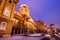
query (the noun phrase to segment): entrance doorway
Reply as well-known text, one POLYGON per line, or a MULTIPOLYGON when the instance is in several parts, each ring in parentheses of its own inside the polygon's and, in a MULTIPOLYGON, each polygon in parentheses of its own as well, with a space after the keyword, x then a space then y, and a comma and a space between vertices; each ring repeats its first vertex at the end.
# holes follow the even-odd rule
POLYGON ((11 31, 12 36, 14 34, 20 34, 20 23, 19 19, 15 18, 14 21, 12 28, 12 33, 11 31))

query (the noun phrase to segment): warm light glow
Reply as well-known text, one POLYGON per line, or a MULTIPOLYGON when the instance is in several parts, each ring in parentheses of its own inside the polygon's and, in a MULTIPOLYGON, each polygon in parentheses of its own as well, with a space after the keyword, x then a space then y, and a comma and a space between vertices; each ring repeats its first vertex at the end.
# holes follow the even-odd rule
POLYGON ((14 21, 15 23, 15 19, 13 19, 14 21))
POLYGON ((48 33, 50 30, 51 29, 48 29, 48 33))
POLYGON ((27 27, 30 29, 35 29, 36 30, 35 26, 31 23, 29 22, 27 22, 27 27))
POLYGON ((20 7, 19 11, 21 11, 21 14, 23 15, 27 14, 25 15, 29 15, 29 10, 27 5, 26 4, 22 4, 20 7))
POLYGON ((19 20, 16 20, 16 24, 18 21, 19 20))
POLYGON ((60 36, 60 33, 58 33, 59 34, 60 36))

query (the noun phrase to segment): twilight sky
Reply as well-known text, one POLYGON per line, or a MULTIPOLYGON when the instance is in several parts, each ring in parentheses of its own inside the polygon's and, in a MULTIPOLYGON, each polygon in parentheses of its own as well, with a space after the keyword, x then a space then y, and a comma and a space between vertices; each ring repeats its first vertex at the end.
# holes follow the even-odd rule
POLYGON ((18 4, 17 2, 16 11, 18 11, 18 9, 20 6, 20 5, 24 3, 27 4, 30 10, 30 13, 31 17, 35 20, 39 20, 37 19, 44 21, 45 24, 46 22, 47 26, 52 23, 56 24, 54 25, 57 26, 58 29, 60 26, 60 0, 20 0, 18 4))

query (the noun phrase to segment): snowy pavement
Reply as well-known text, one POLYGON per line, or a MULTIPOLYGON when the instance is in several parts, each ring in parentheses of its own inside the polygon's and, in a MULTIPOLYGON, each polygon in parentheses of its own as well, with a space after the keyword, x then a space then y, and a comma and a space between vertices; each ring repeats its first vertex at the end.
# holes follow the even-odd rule
MULTIPOLYGON (((40 40, 43 39, 45 36, 39 36, 39 35, 41 35, 41 34, 31 34, 30 36, 15 35, 10 37, 0 37, 0 40, 40 40), (38 36, 38 37, 37 37, 38 36)), ((50 38, 50 40, 56 40, 54 38, 50 38)))

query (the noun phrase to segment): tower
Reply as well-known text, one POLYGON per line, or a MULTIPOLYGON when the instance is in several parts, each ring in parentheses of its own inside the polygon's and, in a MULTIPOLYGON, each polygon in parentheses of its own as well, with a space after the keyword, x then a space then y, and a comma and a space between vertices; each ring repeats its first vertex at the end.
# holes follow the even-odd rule
POLYGON ((19 14, 24 15, 29 15, 30 13, 28 6, 26 4, 22 4, 19 9, 18 12, 22 12, 19 14))
POLYGON ((28 5, 24 4, 22 4, 19 9, 18 12, 21 16, 22 15, 23 20, 24 18, 23 22, 23 25, 24 29, 26 32, 27 33, 32 30, 33 31, 36 29, 34 25, 34 22, 30 15, 30 11, 28 7, 28 5), (26 31, 26 29, 27 29, 27 30, 26 31), (28 32, 28 30, 29 30, 29 31, 28 32))

